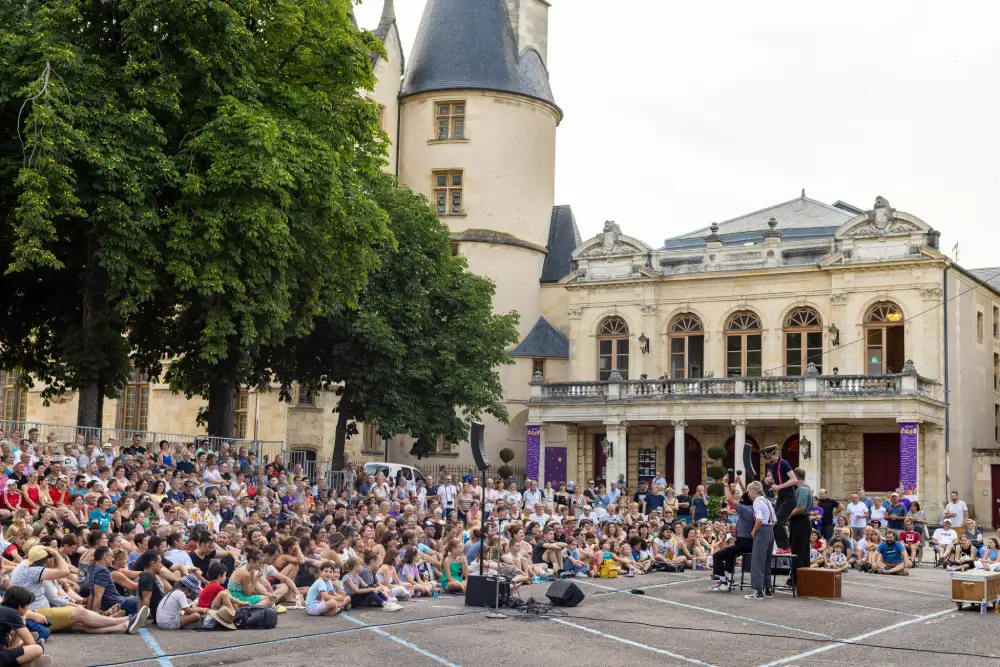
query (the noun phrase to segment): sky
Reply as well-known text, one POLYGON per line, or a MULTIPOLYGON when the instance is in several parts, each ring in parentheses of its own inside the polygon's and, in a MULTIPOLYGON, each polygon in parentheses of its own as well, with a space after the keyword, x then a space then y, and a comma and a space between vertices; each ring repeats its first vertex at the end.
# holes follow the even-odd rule
MULTIPOLYGON (((599 234, 605 220, 616 220, 624 232, 657 248, 666 239, 797 197, 804 188, 808 197, 831 204, 839 200, 870 210, 877 195, 885 196, 893 207, 919 217, 942 233, 941 249, 953 257, 953 245, 959 244, 959 263, 968 268, 1000 266, 1000 84, 1000 40, 996 39, 1000 2, 843 1, 838 3, 628 0, 551 0, 548 65, 554 97, 566 115, 557 134, 556 204, 571 204, 584 239, 599 234)), ((426 0, 395 0, 397 19, 407 54, 415 37, 426 0)), ((366 0, 355 10, 362 28, 376 27, 383 0, 366 0)))

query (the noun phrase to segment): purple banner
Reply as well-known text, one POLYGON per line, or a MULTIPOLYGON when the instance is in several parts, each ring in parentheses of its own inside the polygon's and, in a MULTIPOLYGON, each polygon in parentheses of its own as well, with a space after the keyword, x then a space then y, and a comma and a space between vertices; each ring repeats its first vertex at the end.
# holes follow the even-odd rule
POLYGON ((918 487, 917 481, 918 473, 918 455, 919 425, 915 423, 900 423, 900 487, 904 498, 917 499, 918 487))
POLYGON ((528 425, 526 428, 526 457, 527 463, 526 470, 528 478, 534 480, 538 481, 539 476, 540 454, 541 426, 537 425, 528 425))

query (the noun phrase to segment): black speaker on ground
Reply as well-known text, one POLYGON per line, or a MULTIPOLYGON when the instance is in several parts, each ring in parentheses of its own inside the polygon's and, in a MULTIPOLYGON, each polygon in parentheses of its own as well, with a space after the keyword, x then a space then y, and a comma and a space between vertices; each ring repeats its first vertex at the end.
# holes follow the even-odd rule
POLYGON ((556 606, 565 607, 576 607, 586 596, 579 587, 573 582, 566 580, 555 580, 550 586, 546 594, 552 604, 556 606))
POLYGON ((478 575, 470 575, 467 580, 465 606, 493 608, 504 605, 505 601, 510 597, 510 583, 505 580, 499 580, 495 577, 489 577, 478 575))
POLYGON ((478 422, 474 422, 471 427, 470 441, 472 449, 472 453, 478 470, 485 471, 490 467, 490 463, 487 459, 484 444, 484 425, 478 422))

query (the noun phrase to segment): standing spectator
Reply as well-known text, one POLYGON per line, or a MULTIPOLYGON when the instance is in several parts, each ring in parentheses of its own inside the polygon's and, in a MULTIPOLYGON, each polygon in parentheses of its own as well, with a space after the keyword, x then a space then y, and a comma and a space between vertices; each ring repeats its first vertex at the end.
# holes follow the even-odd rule
MULTIPOLYGON (((451 475, 446 475, 444 483, 438 486, 437 495, 446 513, 454 509, 458 492, 458 490, 452 482, 451 475)), ((345 578, 345 587, 346 585, 346 576, 345 578)))
POLYGON ((851 501, 847 506, 848 516, 853 540, 858 541, 864 537, 864 530, 867 525, 867 521, 870 514, 868 505, 861 501, 859 492, 851 494, 851 501))
POLYGON ((966 503, 960 500, 957 491, 952 490, 950 494, 951 502, 946 505, 942 517, 942 525, 945 519, 949 520, 952 526, 960 529, 964 526, 967 519, 968 509, 966 503))
POLYGON ((843 504, 829 497, 826 489, 822 487, 819 491, 819 506, 823 512, 822 516, 821 533, 824 539, 830 540, 833 534, 835 516, 840 514, 844 508, 843 504))
POLYGON ((693 514, 693 518, 695 522, 699 522, 704 519, 708 519, 708 508, 709 500, 707 496, 705 485, 697 485, 695 495, 692 500, 693 514))
POLYGON ((683 485, 681 489, 681 494, 677 498, 678 509, 677 510, 677 520, 683 520, 690 525, 692 522, 692 506, 691 508, 692 499, 687 485, 683 485))

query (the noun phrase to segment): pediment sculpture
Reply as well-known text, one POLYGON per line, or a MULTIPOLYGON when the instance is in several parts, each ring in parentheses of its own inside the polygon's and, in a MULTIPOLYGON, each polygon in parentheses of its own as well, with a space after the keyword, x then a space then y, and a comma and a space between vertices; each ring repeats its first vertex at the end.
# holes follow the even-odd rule
POLYGON ((602 233, 597 236, 592 243, 580 256, 587 257, 594 257, 624 255, 646 252, 630 242, 623 240, 620 226, 613 221, 605 221, 602 233))
POLYGON ((914 223, 896 218, 896 209, 892 208, 886 198, 878 195, 872 210, 868 212, 868 222, 856 227, 851 231, 851 236, 884 236, 892 234, 906 233, 920 231, 920 227, 914 223))

